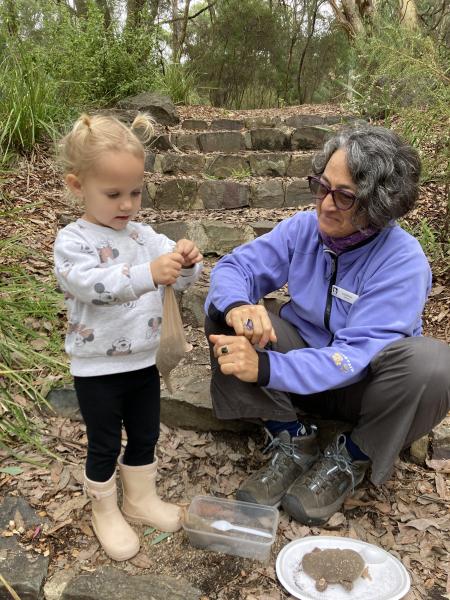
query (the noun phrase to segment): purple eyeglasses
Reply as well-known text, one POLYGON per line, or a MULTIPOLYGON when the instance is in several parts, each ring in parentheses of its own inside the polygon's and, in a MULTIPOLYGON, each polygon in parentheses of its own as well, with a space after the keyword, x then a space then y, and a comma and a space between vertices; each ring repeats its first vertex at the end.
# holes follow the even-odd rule
POLYGON ((341 189, 331 189, 324 181, 317 177, 313 176, 308 176, 307 178, 312 195, 319 201, 323 201, 328 194, 331 194, 334 204, 338 210, 346 211, 351 209, 354 205, 357 199, 357 197, 351 192, 341 189))

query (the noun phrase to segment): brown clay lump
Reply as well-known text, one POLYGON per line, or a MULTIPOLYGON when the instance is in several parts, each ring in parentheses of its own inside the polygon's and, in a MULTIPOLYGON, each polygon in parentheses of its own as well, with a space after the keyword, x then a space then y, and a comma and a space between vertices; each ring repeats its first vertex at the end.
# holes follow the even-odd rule
POLYGON ((304 555, 302 561, 303 570, 316 581, 316 589, 321 592, 325 591, 329 584, 341 584, 347 591, 351 591, 353 587, 353 582, 363 574, 365 567, 365 562, 359 553, 350 549, 323 549, 315 548, 312 551, 304 555))

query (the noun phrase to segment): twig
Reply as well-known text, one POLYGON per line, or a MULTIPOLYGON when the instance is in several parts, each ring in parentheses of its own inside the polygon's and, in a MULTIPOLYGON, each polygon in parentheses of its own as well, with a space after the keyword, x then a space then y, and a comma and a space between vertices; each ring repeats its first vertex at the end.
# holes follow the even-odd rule
POLYGON ((20 598, 14 590, 8 583, 0 573, 0 581, 6 589, 11 595, 14 600, 21 600, 20 598))

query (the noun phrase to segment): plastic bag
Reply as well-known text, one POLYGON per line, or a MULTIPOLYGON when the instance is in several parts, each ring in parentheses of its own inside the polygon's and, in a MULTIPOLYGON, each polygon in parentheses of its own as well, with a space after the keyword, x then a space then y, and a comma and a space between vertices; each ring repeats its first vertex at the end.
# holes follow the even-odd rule
POLYGON ((164 382, 170 393, 173 391, 170 381, 170 373, 178 364, 185 354, 191 347, 186 341, 183 325, 175 293, 172 286, 166 286, 164 297, 160 342, 156 357, 156 365, 162 377, 164 382))

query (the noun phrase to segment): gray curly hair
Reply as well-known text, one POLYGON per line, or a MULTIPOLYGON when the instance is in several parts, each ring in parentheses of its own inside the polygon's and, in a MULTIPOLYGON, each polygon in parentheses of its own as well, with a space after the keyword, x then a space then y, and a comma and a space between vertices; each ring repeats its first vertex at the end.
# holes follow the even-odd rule
POLYGON ((342 148, 346 151, 348 167, 353 181, 356 186, 357 208, 353 217, 355 225, 367 219, 369 225, 381 230, 392 221, 405 215, 414 207, 418 197, 421 166, 419 155, 413 147, 406 143, 393 131, 383 127, 367 125, 363 125, 342 130, 325 144, 323 150, 315 155, 312 164, 314 174, 319 176, 323 173, 330 158, 335 151, 342 148))

